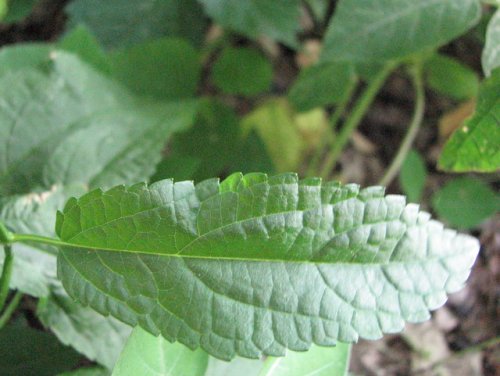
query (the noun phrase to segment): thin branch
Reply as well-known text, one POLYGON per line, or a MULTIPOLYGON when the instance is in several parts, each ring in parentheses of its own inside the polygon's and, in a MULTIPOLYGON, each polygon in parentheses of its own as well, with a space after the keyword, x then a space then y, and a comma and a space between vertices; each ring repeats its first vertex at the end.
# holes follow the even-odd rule
POLYGON ((422 74, 422 68, 420 63, 416 63, 411 70, 412 79, 415 90, 415 107, 412 119, 406 135, 401 144, 397 153, 383 177, 380 181, 379 184, 383 186, 389 186, 398 173, 416 137, 421 126, 424 115, 425 107, 425 93, 422 74))
POLYGON ((5 310, 0 317, 0 329, 1 329, 7 324, 10 319, 21 301, 23 295, 21 292, 17 291, 5 310))
POLYGON ((10 244, 6 244, 4 247, 4 258, 3 263, 2 274, 0 278, 0 311, 2 310, 5 304, 9 291, 10 281, 12 273, 13 263, 13 259, 12 248, 10 244))
POLYGON ((319 164, 326 147, 331 143, 335 142, 336 136, 336 131, 338 123, 345 111, 348 105, 357 86, 357 79, 354 79, 349 86, 342 97, 335 110, 329 122, 331 133, 321 139, 320 145, 317 148, 310 162, 309 166, 307 170, 307 176, 314 176, 318 174, 319 164))
POLYGON ((395 63, 388 63, 384 68, 380 70, 376 76, 371 80, 359 99, 356 104, 351 114, 342 128, 329 154, 322 170, 320 176, 324 178, 328 178, 336 164, 341 153, 348 142, 353 132, 359 125, 369 108, 377 94, 390 74, 395 68, 395 63))

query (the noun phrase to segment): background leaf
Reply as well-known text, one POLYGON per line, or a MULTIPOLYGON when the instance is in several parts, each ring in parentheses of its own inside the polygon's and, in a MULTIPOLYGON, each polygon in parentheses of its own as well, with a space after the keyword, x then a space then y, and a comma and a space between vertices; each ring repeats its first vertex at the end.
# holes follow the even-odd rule
POLYGON ((240 33, 254 39, 262 36, 266 36, 284 43, 291 47, 297 47, 296 34, 299 28, 298 22, 300 14, 299 1, 295 0, 276 0, 271 2, 266 0, 242 0, 235 2, 228 0, 200 0, 207 14, 223 27, 240 33))
POLYGON ((301 160, 304 143, 294 119, 294 115, 293 111, 285 99, 272 99, 258 107, 252 112, 242 118, 241 123, 244 132, 256 131, 263 141, 270 157, 273 162, 276 169, 279 172, 291 171, 297 168, 301 160))
POLYGON ((61 249, 58 260, 59 274, 69 295, 105 314, 110 314, 126 322, 172 341, 176 340, 192 348, 200 346, 210 354, 223 359, 230 359, 237 355, 256 358, 262 355, 283 356, 287 348, 297 351, 307 350, 312 343, 329 347, 338 341, 353 342, 360 337, 374 339, 402 329, 405 321, 418 322, 429 318, 429 309, 435 309, 445 302, 447 293, 460 289, 479 250, 477 240, 444 228, 425 213, 419 213, 416 205, 406 205, 402 196, 385 196, 382 188, 374 187, 361 190, 355 185, 322 184, 318 178, 299 181, 293 173, 267 178, 264 174, 234 175, 219 183, 214 179, 200 183, 161 181, 148 187, 142 184, 129 187, 120 186, 106 192, 94 191, 80 198, 69 201, 57 220, 57 231, 62 241, 72 245, 61 249))
POLYGON ((131 332, 131 328, 111 317, 105 317, 86 307, 82 306, 67 295, 62 287, 58 284, 52 288, 51 293, 48 297, 40 299, 37 309, 37 315, 41 322, 53 332, 63 344, 70 345, 91 360, 95 361, 111 370, 114 366, 123 347, 131 332))
POLYGON ((111 69, 109 60, 96 38, 95 38, 85 26, 79 25, 65 35, 58 43, 57 47, 62 50, 75 54, 84 62, 105 74, 110 74, 111 69))
POLYGON ((445 220, 451 225, 465 229, 472 228, 478 225, 484 220, 499 210, 500 210, 500 196, 491 189, 488 185, 483 183, 479 180, 468 177, 462 177, 450 181, 432 196, 432 204, 439 217, 445 220))
POLYGON ((140 44, 131 48, 114 52, 111 56, 112 71, 115 78, 124 83, 130 90, 139 95, 144 95, 159 99, 174 100, 193 97, 199 80, 201 68, 198 54, 194 48, 182 39, 164 38, 140 44))
POLYGON ((6 15, 2 22, 7 23, 13 23, 21 21, 25 18, 32 12, 33 8, 38 2, 38 0, 13 0, 7 1, 4 2, 8 5, 6 15))
POLYGON ((75 352, 70 348, 60 344, 54 336, 49 333, 37 330, 30 327, 22 320, 17 320, 4 327, 0 332, 0 372, 4 376, 52 376, 63 371, 69 370, 75 366, 80 359, 80 355, 75 352))
MULTIPOLYGON (((10 287, 30 295, 41 299, 37 315, 44 325, 52 330, 62 343, 70 345, 81 353, 107 367, 112 368, 121 348, 125 342, 131 329, 112 317, 105 317, 91 309, 74 302, 64 291, 56 275, 56 261, 57 249, 53 247, 39 244, 31 244, 15 243, 13 249, 15 254, 14 261, 14 268, 10 287)), ((20 233, 34 233, 45 236, 54 236, 54 228, 55 216, 57 209, 61 209, 68 197, 75 194, 82 194, 85 190, 80 186, 66 188, 56 187, 51 191, 7 198, 0 201, 0 220, 4 223, 13 231, 20 233)), ((0 260, 3 264, 3 249, 0 260)))
POLYGON ((338 5, 325 37, 322 61, 377 62, 403 58, 412 54, 436 48, 450 41, 474 26, 479 20, 481 11, 479 0, 380 0, 375 2, 370 0, 341 0, 338 5))
POLYGON ((427 170, 425 164, 425 162, 419 153, 412 149, 408 154, 401 168, 399 178, 399 182, 403 192, 407 195, 410 202, 419 203, 424 189, 427 176, 427 170))
POLYGON ((486 40, 482 56, 482 65, 486 76, 490 76, 494 69, 500 66, 500 10, 497 10, 489 22, 486 33, 486 40))
POLYGON ((146 180, 154 171, 154 166, 161 158, 160 153, 167 138, 172 132, 187 127, 193 120, 196 109, 196 102, 176 102, 168 103, 139 101, 120 86, 83 63, 74 56, 59 52, 52 54, 51 68, 48 74, 41 69, 25 69, 0 76, 0 91, 8 88, 10 95, 0 104, 0 123, 4 124, 0 130, 0 195, 28 192, 39 186, 49 188, 54 184, 84 183, 90 186, 107 186, 126 181, 146 180))
POLYGON ((288 93, 288 98, 298 111, 306 111, 317 107, 334 104, 338 102, 353 83, 355 78, 353 68, 351 64, 337 63, 327 63, 313 66, 302 70, 288 93))
POLYGON ((438 164, 441 169, 458 172, 472 171, 491 172, 497 171, 500 167, 500 116, 500 70, 497 70, 490 78, 482 83, 474 115, 458 129, 453 134, 445 145, 439 160, 438 164))
POLYGON ((66 8, 69 18, 69 22, 73 25, 82 24, 90 29, 104 47, 109 48, 126 47, 146 41, 166 36, 184 37, 195 45, 200 45, 203 38, 206 21, 202 15, 201 7, 196 0, 108 0, 104 2, 97 0, 73 0, 66 8))
POLYGON ((248 96, 253 96, 269 90, 272 81, 273 75, 272 67, 269 61, 256 50, 248 48, 235 48, 229 47, 224 49, 218 58, 213 67, 212 77, 214 84, 226 94, 234 94, 248 96))
POLYGON ((138 327, 134 329, 128 341, 113 372, 112 376, 154 376, 158 375, 165 376, 178 376, 182 375, 191 376, 203 376, 207 367, 208 361, 208 356, 204 351, 200 350, 193 351, 183 345, 176 343, 172 344, 161 337, 156 337, 138 327))
MULTIPOLYGON (((234 110, 229 106, 215 99, 202 101, 193 127, 187 131, 179 133, 174 137, 170 146, 171 150, 170 155, 175 157, 192 158, 196 158, 199 162, 198 167, 191 178, 197 180, 202 180, 214 176, 218 176, 231 164, 236 153, 240 135, 240 131, 238 123, 238 118, 234 110)), ((171 176, 163 176, 163 178, 168 178, 171 176)))
POLYGON ((479 79, 477 74, 469 68, 456 60, 444 55, 436 54, 426 61, 425 66, 426 79, 429 86, 438 92, 451 98, 458 100, 463 100, 476 97, 479 89, 479 79))

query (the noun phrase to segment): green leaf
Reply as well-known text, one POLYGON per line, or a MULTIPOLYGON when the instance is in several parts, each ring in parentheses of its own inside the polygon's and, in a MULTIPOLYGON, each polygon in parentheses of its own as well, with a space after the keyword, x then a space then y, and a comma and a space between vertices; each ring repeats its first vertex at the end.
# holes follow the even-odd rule
POLYGON ((259 359, 259 360, 237 357, 233 359, 229 362, 220 360, 213 357, 209 357, 208 367, 206 372, 204 376, 232 376, 236 375, 253 376, 258 376, 264 364, 263 360, 259 359))
POLYGON ((60 372, 69 370, 75 366, 81 357, 71 349, 60 344, 54 336, 49 333, 36 330, 30 327, 23 321, 17 320, 3 328, 0 332, 0 369, 1 376, 52 376, 60 372))
POLYGON ((350 351, 350 345, 339 343, 333 348, 329 348, 314 346, 306 352, 288 352, 286 356, 281 358, 267 358, 266 365, 259 376, 302 376, 306 375, 323 376, 342 376, 347 374, 350 351))
POLYGON ((262 36, 268 37, 284 43, 291 47, 297 47, 297 42, 296 35, 299 29, 299 25, 300 9, 298 0, 276 0, 271 2, 267 0, 241 0, 237 2, 229 0, 199 0, 204 6, 206 13, 218 23, 224 27, 243 34, 251 38, 256 39, 262 36))
POLYGON ((96 39, 84 25, 79 25, 64 36, 58 43, 58 47, 62 50, 76 54, 83 61, 105 74, 109 74, 111 70, 108 58, 96 39))
MULTIPOLYGON (((82 194, 86 191, 81 185, 67 188, 55 187, 48 191, 25 195, 13 196, 0 200, 0 219, 11 231, 19 233, 34 233, 46 236, 54 236, 54 224, 57 210, 62 208, 69 197, 82 194)), ((35 297, 41 297, 48 296, 52 285, 57 282, 56 269, 56 257, 57 251, 56 247, 34 244, 14 243, 12 247, 15 255, 10 287, 35 297)), ((3 250, 0 256, 0 263, 3 264, 3 250)))
POLYGON ((339 63, 327 63, 313 66, 302 71, 288 93, 288 98, 298 111, 305 111, 322 106, 335 104, 342 99, 345 92, 349 89, 353 82, 354 78, 353 66, 349 64, 339 63))
POLYGON ((0 49, 0 77, 7 73, 11 73, 27 68, 47 66, 50 61, 49 56, 51 49, 50 45, 38 43, 22 43, 0 49))
POLYGON ((210 99, 202 102, 199 109, 194 126, 186 132, 179 133, 175 135, 171 143, 172 155, 185 157, 196 158, 200 162, 196 171, 193 175, 194 180, 202 180, 212 176, 218 176, 232 161, 237 151, 237 147, 240 132, 238 122, 238 118, 234 110, 230 107, 214 99, 210 99))
POLYGON ((500 196, 496 193, 486 184, 477 179, 466 177, 462 177, 450 181, 441 189, 434 194, 432 198, 432 204, 434 209, 441 218, 450 224, 457 227, 467 229, 475 227, 500 209, 500 196))
POLYGON ((500 66, 500 10, 497 10, 489 22, 487 27, 486 34, 486 40, 484 48, 482 55, 482 62, 483 70, 486 76, 490 76, 494 69, 500 66))
MULTIPOLYGON (((93 310, 76 303, 64 292, 56 275, 56 259, 57 249, 37 243, 26 245, 22 243, 14 243, 13 247, 14 253, 14 268, 10 287, 33 296, 41 298, 37 314, 43 324, 54 332, 61 342, 70 345, 89 358, 112 368, 121 348, 130 332, 130 328, 111 317, 104 317, 93 310)), ((85 193, 84 187, 76 186, 68 188, 54 187, 51 191, 7 198, 0 201, 0 220, 7 225, 10 230, 20 233, 34 233, 44 236, 54 236, 54 224, 56 211, 62 208, 66 200, 72 195, 85 193)), ((0 266, 3 262, 3 251, 0 260, 0 266)))
POLYGON ((304 144, 304 139, 300 134, 294 118, 294 113, 285 99, 272 99, 263 104, 247 115, 241 121, 241 126, 245 132, 249 132, 254 129, 264 142, 269 155, 275 166, 277 171, 281 172, 290 171, 298 168, 301 161, 304 144))
POLYGON ((403 196, 385 195, 382 187, 373 187, 360 190, 357 185, 322 184, 320 179, 312 178, 300 181, 294 173, 270 177, 255 173, 247 175, 233 174, 221 183, 215 178, 195 185, 191 182, 160 181, 151 185, 118 186, 106 192, 96 190, 78 199, 69 200, 63 212, 59 213, 56 227, 59 238, 68 245, 61 248, 58 260, 58 271, 65 288, 72 297, 104 314, 110 314, 133 326, 138 326, 156 335, 161 334, 170 341, 176 340, 194 349, 200 346, 210 354, 223 359, 230 359, 237 355, 254 358, 264 355, 283 356, 287 348, 297 351, 307 350, 313 344, 332 347, 337 341, 352 342, 360 338, 379 339, 382 333, 401 331, 405 321, 418 322, 429 318, 429 309, 435 309, 445 302, 447 293, 462 288, 479 248, 478 240, 445 228, 413 204, 406 205, 403 196))
POLYGON ((247 96, 253 96, 269 90, 273 76, 272 66, 268 60, 256 50, 248 48, 235 48, 229 47, 224 49, 215 63, 213 68, 212 77, 214 84, 226 94, 233 94, 247 96))
POLYGON ((456 130, 445 145, 438 163, 439 168, 450 171, 461 172, 469 171, 490 172, 497 171, 500 167, 500 69, 495 71, 491 77, 482 83, 480 90, 476 108, 472 118, 465 122, 463 126, 456 130))
POLYGON ((326 33, 322 57, 322 61, 377 62, 403 58, 416 53, 437 48, 462 34, 476 24, 480 20, 481 8, 479 1, 475 0, 381 0, 377 1, 367 0, 341 0, 326 33))
POLYGON ((110 186, 120 183, 147 179, 154 171, 155 164, 160 160, 162 147, 170 134, 189 125, 193 120, 196 109, 196 102, 179 102, 163 103, 136 99, 120 86, 98 73, 75 57, 59 51, 53 53, 49 73, 44 69, 24 69, 0 76, 0 91, 8 90, 9 94, 0 105, 0 195, 30 192, 38 186, 48 189, 55 184, 85 183, 91 187, 110 186))
POLYGON ((165 157, 156 167, 155 173, 149 181, 154 182, 168 178, 172 178, 179 181, 186 180, 194 180, 195 174, 199 169, 202 162, 199 158, 181 155, 174 155, 176 154, 165 157))
POLYGON ((425 62, 425 68, 427 81, 430 87, 440 93, 457 100, 463 100, 476 97, 479 89, 479 79, 477 74, 472 70, 455 59, 443 55, 437 54, 425 62))
POLYGON ((181 39, 164 38, 134 46, 128 49, 114 52, 111 56, 111 60, 113 75, 137 94, 153 97, 159 99, 168 99, 172 100, 192 97, 195 93, 200 75, 201 68, 198 53, 185 41, 181 39))
POLYGON ((37 309, 37 315, 41 322, 53 332, 63 344, 71 345, 80 353, 85 354, 87 358, 95 361, 111 370, 114 366, 117 359, 131 332, 131 328, 111 317, 105 317, 88 308, 82 306, 67 295, 58 283, 52 287, 51 293, 48 297, 40 299, 37 309))
POLYGON ((420 202, 421 197, 424 189, 427 176, 427 171, 425 162, 419 153, 412 149, 408 154, 402 166, 399 177, 399 182, 403 192, 407 196, 409 201, 416 203, 420 202))
POLYGON ((0 21, 2 21, 6 14, 7 14, 8 10, 7 0, 0 0, 0 21))
POLYGON ((138 375, 145 376, 177 376, 181 375, 192 376, 203 376, 207 368, 208 356, 204 351, 200 350, 193 351, 180 344, 173 344, 160 337, 156 337, 145 331, 138 326, 132 333, 123 351, 113 372, 112 376, 134 376, 138 375))
POLYGON ((89 368, 80 368, 76 370, 62 373, 57 375, 58 376, 109 376, 110 372, 107 370, 103 368, 99 367, 91 367, 89 368))
POLYGON ((165 36, 184 37, 196 45, 200 45, 203 40, 204 31, 206 24, 201 7, 196 0, 108 0, 104 2, 97 0, 73 0, 66 8, 70 25, 84 24, 106 48, 115 48, 126 47, 165 36))
POLYGON ((9 1, 5 0, 4 2, 8 5, 8 10, 6 16, 2 21, 5 23, 15 23, 21 21, 27 17, 32 12, 33 8, 38 2, 38 0, 15 0, 9 1))
POLYGON ((248 173, 258 171, 262 171, 266 173, 275 174, 275 169, 273 163, 267 151, 264 143, 255 131, 256 130, 251 130, 240 142, 236 153, 230 164, 229 171, 241 171, 244 173, 248 173))

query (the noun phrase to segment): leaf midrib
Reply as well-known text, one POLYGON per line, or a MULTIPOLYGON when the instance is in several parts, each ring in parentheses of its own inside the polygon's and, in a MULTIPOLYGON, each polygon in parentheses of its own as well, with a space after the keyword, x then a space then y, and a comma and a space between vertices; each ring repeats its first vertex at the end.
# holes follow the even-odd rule
MULTIPOLYGON (((264 258, 260 258, 224 257, 213 257, 188 254, 190 255, 183 254, 182 252, 196 242, 214 233, 235 225, 268 217, 284 215, 295 212, 305 213, 316 210, 321 207, 328 206, 334 206, 339 203, 354 199, 363 202, 357 197, 350 197, 337 201, 333 204, 329 203, 327 204, 321 203, 321 206, 312 208, 307 210, 286 210, 278 212, 251 217, 229 223, 212 229, 202 234, 200 232, 197 225, 197 235, 187 244, 178 249, 176 253, 167 253, 156 251, 146 251, 97 246, 78 243, 71 243, 71 241, 83 234, 99 228, 126 219, 132 218, 137 215, 154 212, 168 207, 168 205, 178 202, 174 200, 162 205, 136 212, 129 215, 119 217, 101 224, 90 227, 74 235, 68 239, 63 241, 67 246, 81 248, 114 252, 123 252, 137 254, 153 255, 167 257, 192 258, 210 260, 224 260, 266 262, 291 262, 302 263, 325 264, 334 264, 338 265, 342 263, 328 261, 287 259, 264 258)), ((398 218, 396 219, 385 220, 381 222, 365 223, 334 233, 335 236, 357 229, 363 226, 380 223, 386 223, 401 220, 398 218)), ((384 265, 383 263, 344 263, 347 265, 359 264, 380 265, 384 265)), ((200 210, 204 202, 210 198, 200 202, 200 210)), ((390 263, 390 258, 386 264, 390 263)), ((186 200, 186 197, 181 200, 186 200)))

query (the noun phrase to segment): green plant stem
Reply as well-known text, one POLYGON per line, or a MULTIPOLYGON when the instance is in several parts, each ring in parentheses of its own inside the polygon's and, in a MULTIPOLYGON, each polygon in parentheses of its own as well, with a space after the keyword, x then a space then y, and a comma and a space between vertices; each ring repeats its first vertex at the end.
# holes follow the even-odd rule
POLYGON ((330 119, 329 125, 332 132, 325 137, 321 139, 320 144, 317 148, 312 158, 307 171, 307 176, 313 176, 317 174, 319 169, 319 164, 326 147, 331 143, 335 141, 336 137, 336 130, 338 123, 346 109, 357 86, 358 80, 355 78, 347 89, 342 97, 330 119))
POLYGON ((358 127, 361 121, 368 110, 375 97, 383 85, 390 73, 395 69, 396 65, 395 63, 388 63, 370 82, 355 105, 351 114, 342 128, 329 154, 322 170, 321 171, 320 176, 324 178, 328 178, 332 170, 335 166, 340 155, 355 129, 358 127))
POLYGON ((0 310, 2 310, 5 304, 9 291, 10 281, 12 273, 13 263, 13 259, 12 248, 10 244, 6 244, 4 247, 4 259, 3 263, 2 274, 0 278, 0 310))
POLYGON ((18 291, 14 296, 7 306, 7 307, 0 317, 0 329, 2 329, 8 322, 18 306, 23 296, 23 294, 22 293, 18 291))
POLYGON ((415 90, 415 107, 412 119, 406 135, 403 140, 397 153, 386 172, 380 181, 379 184, 383 186, 387 186, 391 183, 398 173, 417 135, 422 123, 425 109, 425 93, 422 74, 422 68, 420 63, 416 63, 410 70, 415 90))
POLYGON ((13 241, 12 240, 13 235, 6 227, 1 221, 0 223, 0 244, 8 244, 13 241))

